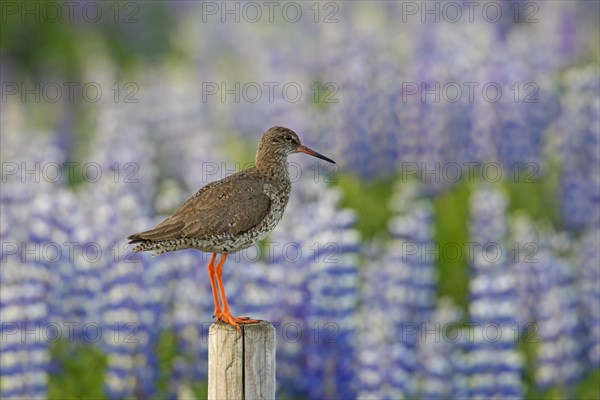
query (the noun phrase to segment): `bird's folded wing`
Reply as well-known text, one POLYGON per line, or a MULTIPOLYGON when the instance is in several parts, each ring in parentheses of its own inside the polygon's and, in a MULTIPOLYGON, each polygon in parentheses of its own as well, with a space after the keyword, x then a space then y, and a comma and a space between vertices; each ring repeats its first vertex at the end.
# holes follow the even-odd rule
POLYGON ((255 227, 265 218, 269 211, 271 203, 269 197, 264 194, 264 183, 257 180, 238 180, 236 181, 222 181, 217 185, 208 185, 204 187, 185 203, 170 217, 151 230, 134 235, 129 238, 133 242, 148 240, 155 241, 161 241, 182 238, 195 238, 204 239, 215 235, 226 234, 238 235, 255 227))

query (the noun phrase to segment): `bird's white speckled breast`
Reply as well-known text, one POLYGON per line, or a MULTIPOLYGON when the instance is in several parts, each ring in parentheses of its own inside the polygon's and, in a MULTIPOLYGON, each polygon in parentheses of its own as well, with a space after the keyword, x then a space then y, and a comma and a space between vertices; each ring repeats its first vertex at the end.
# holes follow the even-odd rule
POLYGON ((265 184, 265 194, 269 197, 271 204, 269 212, 260 224, 246 232, 240 235, 233 236, 226 234, 216 240, 206 241, 199 240, 193 247, 205 252, 226 253, 232 253, 250 247, 267 236, 275 227, 282 217, 288 202, 291 190, 291 182, 288 180, 278 187, 268 183, 265 184))

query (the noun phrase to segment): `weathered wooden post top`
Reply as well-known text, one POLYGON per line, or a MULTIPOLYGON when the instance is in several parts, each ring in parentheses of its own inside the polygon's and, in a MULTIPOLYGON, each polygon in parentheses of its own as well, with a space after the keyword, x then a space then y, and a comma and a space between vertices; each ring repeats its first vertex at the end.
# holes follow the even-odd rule
POLYGON ((209 331, 208 376, 208 400, 263 399, 275 399, 275 329, 271 323, 264 321, 254 324, 241 325, 241 333, 234 326, 219 321, 212 324, 209 331))

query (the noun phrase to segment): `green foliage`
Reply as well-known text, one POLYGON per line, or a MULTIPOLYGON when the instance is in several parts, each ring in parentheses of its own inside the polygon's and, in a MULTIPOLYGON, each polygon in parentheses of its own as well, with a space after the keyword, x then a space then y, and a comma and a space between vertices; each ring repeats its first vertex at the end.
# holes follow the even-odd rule
POLYGON ((319 109, 326 110, 333 104, 337 104, 339 101, 338 87, 335 83, 331 82, 323 82, 317 79, 315 79, 313 84, 310 86, 308 94, 311 100, 309 104, 319 109))
POLYGON ((435 241, 438 247, 438 272, 439 280, 438 297, 451 297, 455 303, 467 311, 468 301, 468 283, 469 279, 468 258, 468 250, 466 244, 469 240, 468 224, 469 218, 469 198, 472 185, 468 182, 464 181, 455 186, 450 190, 434 198, 435 222, 435 241))
MULTIPOLYGON (((68 399, 101 399, 105 398, 103 387, 108 358, 97 346, 70 342, 66 340, 61 340, 54 345, 51 351, 51 357, 57 366, 57 373, 51 373, 49 377, 49 399, 63 400, 68 399)), ((178 356, 177 341, 175 333, 171 331, 165 331, 160 336, 156 349, 156 353, 160 368, 160 374, 156 382, 156 386, 161 398, 166 398, 174 359, 178 356)), ((206 397, 206 392, 202 397, 203 389, 205 393, 205 383, 194 383, 191 388, 200 398, 206 397)))
POLYGON ((575 393, 575 398, 583 400, 595 400, 600 399, 600 368, 596 368, 596 369, 587 374, 587 375, 579 385, 577 385, 574 391, 575 393))
POLYGON ((105 398, 103 387, 105 371, 107 363, 107 357, 97 346, 86 344, 73 343, 63 339, 55 343, 51 350, 51 357, 54 363, 56 363, 58 372, 51 373, 49 377, 48 398, 57 400, 90 398, 99 399, 105 398))
POLYGON ((343 197, 341 203, 342 207, 350 208, 356 211, 358 218, 356 227, 365 241, 375 237, 387 237, 388 231, 388 224, 391 214, 388 205, 392 194, 394 178, 390 178, 385 180, 371 181, 363 181, 354 176, 346 174, 340 174, 338 182, 338 187, 343 191, 343 197))
POLYGON ((80 77, 86 63, 100 50, 104 50, 120 70, 127 70, 134 66, 137 60, 151 62, 171 53, 172 49, 171 39, 168 34, 176 24, 167 2, 99 2, 99 16, 93 12, 87 13, 83 11, 85 4, 75 2, 70 6, 54 0, 30 1, 26 0, 10 1, 3 9, 4 14, 0 30, 0 49, 4 60, 11 60, 15 70, 27 77, 51 76, 56 75, 71 79, 80 77))
POLYGON ((554 400, 564 400, 568 399, 587 400, 596 400, 600 399, 600 367, 591 371, 577 384, 571 387, 561 386, 554 386, 545 390, 539 390, 530 386, 525 395, 525 400, 537 400, 541 399, 554 400))
POLYGON ((535 220, 545 220, 550 222, 556 227, 559 223, 559 207, 557 201, 558 197, 558 171, 556 167, 551 167, 543 178, 536 177, 529 174, 534 170, 522 170, 518 172, 511 171, 512 175, 504 182, 504 186, 508 193, 510 198, 509 209, 512 212, 522 210, 528 214, 535 220))
POLYGON ((161 397, 167 397, 169 381, 171 377, 171 372, 174 360, 177 355, 177 338, 175 333, 171 331, 165 331, 160 335, 157 347, 157 356, 159 364, 159 368, 160 374, 156 383, 157 390, 161 395, 161 397))
MULTIPOLYGON (((3 19, 0 30, 0 49, 7 59, 14 60, 19 70, 30 76, 35 76, 49 72, 48 70, 65 72, 72 77, 81 66, 78 56, 78 42, 81 38, 78 28, 60 21, 54 22, 48 18, 44 18, 40 10, 50 1, 31 2, 26 0, 11 2, 4 9, 3 19), (30 9, 35 11, 25 15, 20 11, 30 9), (16 14, 12 14, 14 8, 16 14), (24 47, 23 43, 28 43, 24 47)), ((62 7, 55 2, 58 8, 62 7)))
POLYGON ((191 386, 192 391, 196 397, 198 399, 199 399, 203 400, 208 398, 208 383, 206 382, 193 382, 191 386))

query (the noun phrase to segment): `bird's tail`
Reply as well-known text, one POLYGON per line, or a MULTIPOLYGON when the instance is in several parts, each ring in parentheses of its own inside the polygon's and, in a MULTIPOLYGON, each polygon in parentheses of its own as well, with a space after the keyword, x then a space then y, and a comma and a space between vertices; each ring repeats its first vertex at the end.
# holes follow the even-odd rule
POLYGON ((155 250, 157 246, 157 243, 144 237, 146 232, 142 232, 128 236, 129 244, 137 245, 131 250, 134 252, 139 252, 151 250, 155 250))

